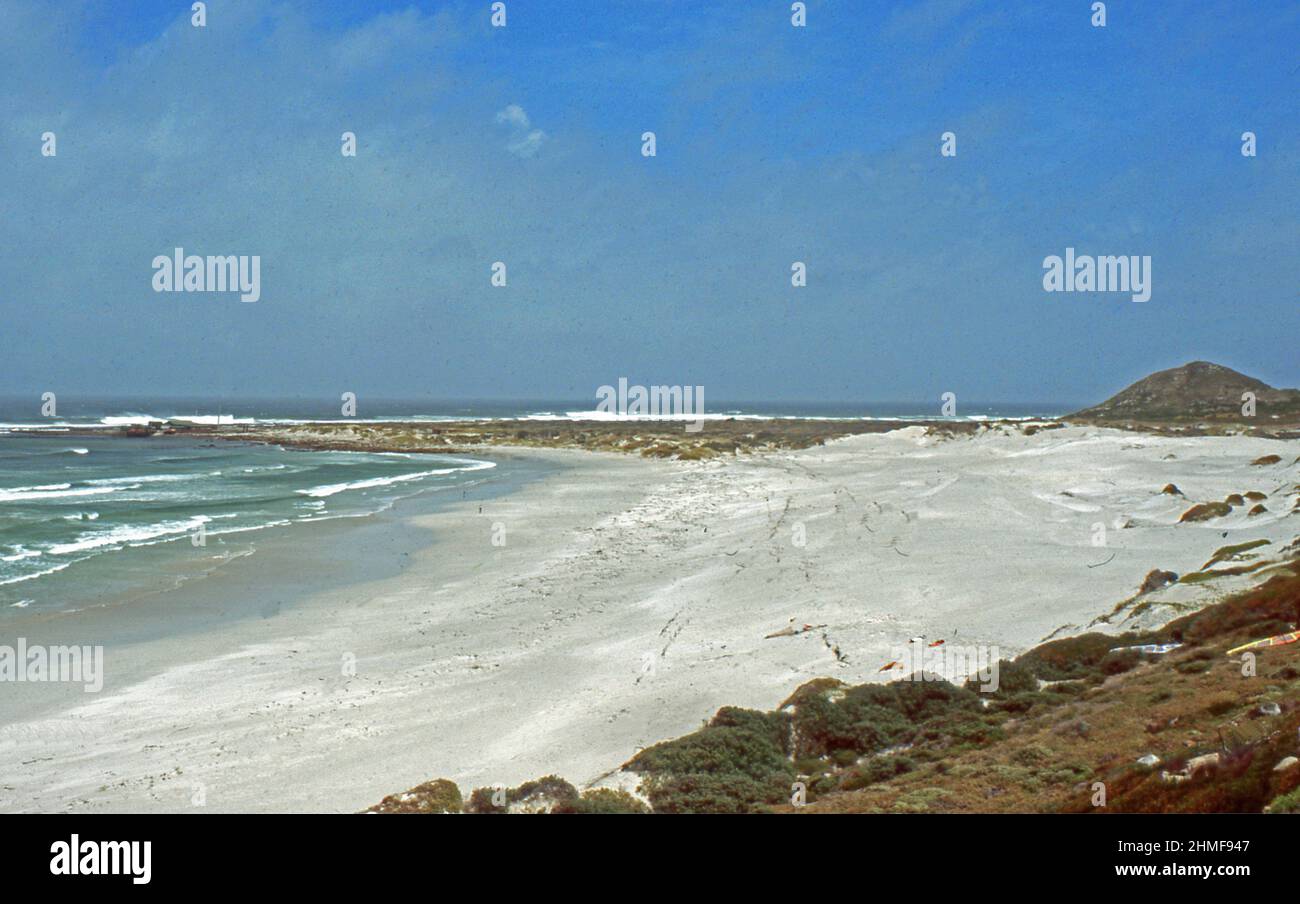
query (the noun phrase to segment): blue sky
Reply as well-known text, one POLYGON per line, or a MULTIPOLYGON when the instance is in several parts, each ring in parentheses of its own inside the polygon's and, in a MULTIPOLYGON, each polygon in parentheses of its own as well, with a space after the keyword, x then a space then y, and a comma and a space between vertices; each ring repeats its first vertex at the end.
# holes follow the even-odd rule
POLYGON ((1090 26, 1090 1, 923 0, 913 3, 808 2, 808 27, 791 28, 788 2, 624 2, 507 0, 508 27, 490 28, 487 3, 209 3, 207 28, 193 29, 187 2, 33 3, 0 2, 0 288, 7 313, 0 339, 2 391, 145 394, 594 398, 597 386, 618 381, 704 385, 712 399, 857 401, 918 400, 1093 401, 1152 371, 1196 359, 1216 360, 1280 385, 1300 385, 1295 346, 1300 252, 1300 4, 1108 2, 1106 28, 1090 26), (180 244, 193 254, 260 254, 263 298, 253 305, 219 294, 154 294, 150 261, 180 244), (1043 292, 1042 259, 1073 245, 1080 253, 1151 255, 1153 299, 1137 305, 1126 296, 1043 292), (489 285, 489 266, 500 259, 510 268, 507 288, 489 285), (790 264, 808 263, 808 287, 790 287, 790 264), (339 155, 342 131, 358 134, 358 157, 339 155), (641 157, 640 134, 656 131, 658 157, 641 157), (957 157, 939 156, 942 132, 958 134, 957 157), (39 155, 45 130, 58 134, 58 157, 39 155), (1242 157, 1240 134, 1258 134, 1258 157, 1242 157))

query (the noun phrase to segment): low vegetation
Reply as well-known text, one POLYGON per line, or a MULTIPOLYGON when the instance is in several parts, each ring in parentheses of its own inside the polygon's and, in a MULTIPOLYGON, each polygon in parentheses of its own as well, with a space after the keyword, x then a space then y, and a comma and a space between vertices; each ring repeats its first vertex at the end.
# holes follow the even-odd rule
POLYGON ((430 424, 426 422, 373 424, 315 423, 291 426, 269 425, 236 428, 204 428, 188 431, 231 440, 269 442, 306 450, 397 451, 417 453, 466 453, 494 446, 545 448, 571 448, 700 462, 719 456, 819 446, 832 439, 866 433, 882 433, 920 423, 940 439, 972 434, 997 427, 1026 430, 1019 422, 884 421, 852 419, 821 421, 729 418, 708 421, 703 431, 689 432, 681 421, 538 421, 492 420, 430 424))
MULTIPOLYGON (((1022 812, 1300 812, 1300 643, 1256 650, 1252 659, 1225 654, 1243 642, 1293 631, 1300 620, 1300 577, 1288 569, 1260 586, 1151 630, 1114 636, 1091 633, 1047 642, 998 667, 997 689, 990 693, 920 674, 888 683, 851 686, 827 677, 807 682, 772 712, 723 707, 700 731, 644 749, 622 767, 639 781, 638 796, 612 788, 580 791, 554 775, 511 789, 476 789, 463 808, 469 813, 1022 812)), ((441 779, 384 800, 374 812, 458 812, 459 790, 441 779)), ((1222 547, 1206 565, 1233 560, 1264 544, 1257 542, 1222 547)))
POLYGON ((388 814, 407 813, 442 814, 461 813, 463 804, 461 793, 458 787, 454 782, 444 779, 438 779, 417 786, 405 792, 386 797, 377 805, 371 808, 367 812, 388 814))
POLYGON ((1231 514, 1232 506, 1226 502, 1210 502, 1197 504, 1186 510, 1179 519, 1179 523, 1197 522, 1209 520, 1231 514))
POLYGON ((1270 545, 1271 541, 1262 538, 1237 544, 1225 546, 1215 551, 1209 560, 1201 566, 1201 570, 1208 569, 1220 562, 1239 558, 1245 553, 1263 546, 1270 545))

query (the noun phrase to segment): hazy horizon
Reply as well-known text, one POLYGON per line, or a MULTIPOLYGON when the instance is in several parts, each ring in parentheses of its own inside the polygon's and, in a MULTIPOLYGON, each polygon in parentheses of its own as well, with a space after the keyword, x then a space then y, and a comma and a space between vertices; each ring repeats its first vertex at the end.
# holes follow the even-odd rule
MULTIPOLYGON (((73 421, 86 417, 124 414, 170 416, 218 413, 250 416, 307 418, 325 420, 339 418, 340 398, 309 394, 261 397, 185 395, 98 395, 64 394, 57 396, 57 415, 42 415, 40 397, 0 393, 0 425, 25 419, 40 423, 73 421)), ((442 415, 457 411, 473 413, 475 417, 509 417, 526 413, 594 411, 598 399, 506 397, 459 398, 358 396, 356 413, 348 418, 442 415)), ((705 414, 716 415, 732 412, 815 417, 890 416, 940 416, 940 400, 924 399, 827 400, 799 399, 711 399, 704 397, 705 414)), ((1085 407, 1089 402, 1073 400, 968 400, 961 400, 958 417, 991 413, 1012 417, 1030 414, 1059 415, 1085 407)))
MULTIPOLYGON (((65 392, 59 399, 59 405, 83 406, 156 402, 177 404, 227 402, 248 407, 262 403, 277 405, 299 402, 333 407, 337 399, 324 393, 290 392, 269 395, 237 394, 143 392, 109 393, 93 392, 65 392)), ((365 395, 365 403, 393 406, 405 403, 432 405, 513 404, 555 405, 560 403, 578 405, 594 402, 595 397, 488 394, 480 395, 446 396, 427 392, 404 395, 365 395)), ((911 407, 936 405, 941 400, 921 397, 883 398, 817 398, 772 396, 708 400, 719 407, 774 405, 835 408, 850 406, 911 407)), ((1003 405, 1026 407, 1080 408, 1102 402, 1157 371, 1151 371, 1096 399, 1032 398, 968 399, 961 404, 975 408, 1003 405)), ((41 400, 32 393, 0 391, 0 411, 22 407, 39 408, 41 400)), ((1257 374, 1232 367, 1244 376, 1260 379, 1257 374)), ((1276 389, 1293 389, 1298 388, 1264 381, 1276 389)))

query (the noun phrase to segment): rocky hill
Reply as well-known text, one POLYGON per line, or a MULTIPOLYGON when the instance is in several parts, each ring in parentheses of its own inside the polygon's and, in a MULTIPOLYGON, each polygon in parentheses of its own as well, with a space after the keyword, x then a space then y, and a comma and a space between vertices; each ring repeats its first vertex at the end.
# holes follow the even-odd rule
POLYGON ((1275 388, 1224 366, 1197 360, 1179 367, 1151 374, 1098 405, 1067 416, 1072 420, 1117 421, 1180 421, 1195 420, 1249 422, 1289 421, 1300 419, 1300 390, 1275 388), (1243 414, 1244 393, 1253 393, 1255 398, 1255 416, 1243 414))

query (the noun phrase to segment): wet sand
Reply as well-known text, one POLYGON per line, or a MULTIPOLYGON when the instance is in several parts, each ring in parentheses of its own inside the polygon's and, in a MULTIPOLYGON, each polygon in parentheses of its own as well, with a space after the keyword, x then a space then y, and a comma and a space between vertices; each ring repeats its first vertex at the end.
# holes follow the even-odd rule
MULTIPOLYGON (((517 452, 540 469, 537 478, 504 495, 422 511, 410 504, 322 538, 232 561, 223 574, 186 584, 130 616, 67 617, 56 630, 31 623, 29 641, 58 636, 105 643, 108 678, 99 695, 56 685, 28 685, 20 705, 5 686, 0 704, 0 751, 11 766, 0 781, 0 811, 354 811, 433 777, 449 777, 466 789, 558 773, 579 785, 603 781, 639 747, 692 730, 723 704, 771 708, 802 682, 821 675, 865 682, 914 635, 989 646, 1010 657, 1058 629, 1077 630, 1133 593, 1151 568, 1193 572, 1220 546, 1266 537, 1276 550, 1300 532, 1294 515, 1297 444, 1244 437, 1160 437, 1083 426, 1037 433, 997 427, 943 439, 915 428, 830 440, 824 446, 689 463, 561 449, 517 452), (1176 523, 1189 505, 1251 490, 1266 492, 1268 515, 1249 517, 1244 507, 1205 525, 1176 523), (210 612, 173 631, 166 611, 210 612), (799 635, 765 638, 793 623, 826 626, 799 635), (1283 463, 1263 468, 1249 462, 1271 452, 1283 463), (1107 525, 1105 547, 1094 546, 1098 522, 1107 525), (1159 492, 1172 481, 1187 498, 1159 492)), ((1244 576, 1158 590, 1144 619, 1158 620, 1255 579, 1244 576)))

